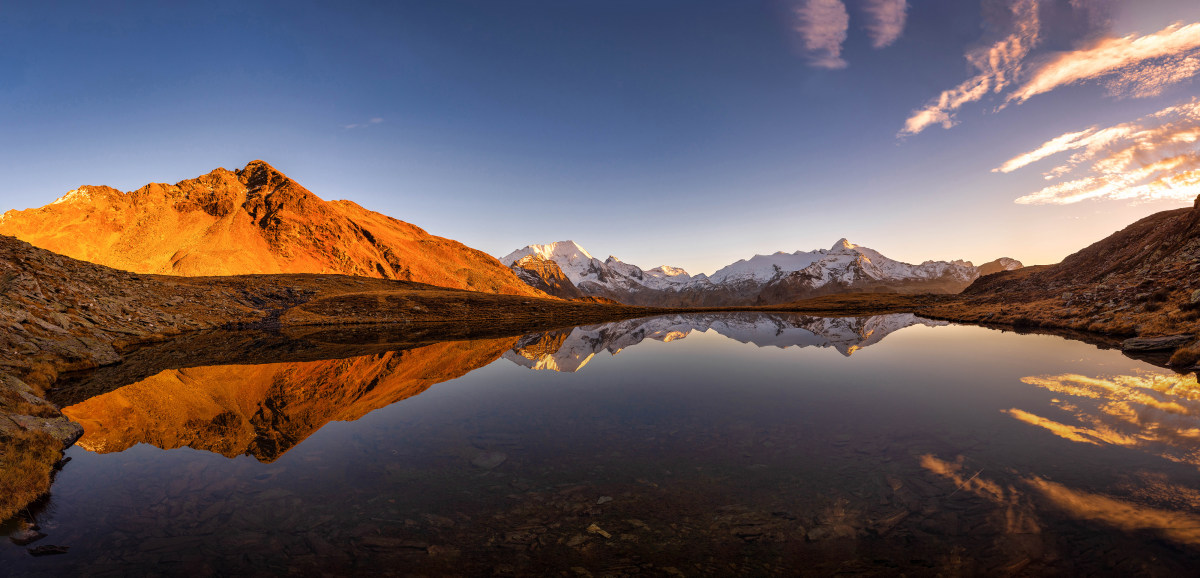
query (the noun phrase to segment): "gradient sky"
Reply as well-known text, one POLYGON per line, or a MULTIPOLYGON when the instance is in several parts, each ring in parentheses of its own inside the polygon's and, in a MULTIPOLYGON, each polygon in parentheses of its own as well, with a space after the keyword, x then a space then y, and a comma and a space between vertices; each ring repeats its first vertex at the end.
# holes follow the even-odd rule
POLYGON ((1017 258, 1029 264, 1054 262, 1151 212, 1189 205, 1200 190, 1200 83, 1200 3, 1193 0, 680 0, 466 1, 442 0, 369 3, 242 2, 5 2, 0 5, 0 210, 43 206, 78 185, 107 185, 129 191, 149 182, 174 182, 263 158, 326 200, 344 198, 499 256, 526 245, 573 238, 600 258, 612 254, 646 268, 669 263, 699 274, 757 253, 827 248, 843 236, 899 260, 1017 258))

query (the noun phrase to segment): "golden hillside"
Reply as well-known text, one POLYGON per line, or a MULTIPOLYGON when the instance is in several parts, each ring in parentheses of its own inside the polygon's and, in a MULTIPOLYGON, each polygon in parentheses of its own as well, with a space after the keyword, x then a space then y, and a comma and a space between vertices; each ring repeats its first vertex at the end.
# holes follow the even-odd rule
POLYGON ((219 168, 203 176, 172 185, 152 183, 127 194, 105 186, 81 186, 46 207, 5 213, 0 219, 0 232, 67 256, 133 272, 194 276, 216 276, 261 273, 332 273, 415 281, 439 286, 495 293, 541 296, 491 256, 455 241, 434 236, 411 224, 363 208, 350 201, 325 201, 262 161, 254 161, 238 171, 219 168))

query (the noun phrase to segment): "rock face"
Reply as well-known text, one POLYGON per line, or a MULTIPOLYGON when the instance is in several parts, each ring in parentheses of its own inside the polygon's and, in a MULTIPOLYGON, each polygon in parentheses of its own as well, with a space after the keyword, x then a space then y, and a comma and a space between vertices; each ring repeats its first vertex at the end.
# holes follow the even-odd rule
POLYGON ((538 255, 526 255, 511 263, 510 267, 517 277, 532 287, 550 295, 566 299, 579 299, 584 298, 584 294, 576 287, 555 262, 538 255))
POLYGON ((132 272, 195 276, 211 276, 268 273, 333 273, 413 281, 451 288, 532 296, 541 295, 492 257, 457 242, 428 234, 418 227, 363 208, 350 201, 324 201, 263 161, 253 161, 240 171, 219 170, 171 185, 153 183, 126 194, 105 186, 86 186, 73 190, 46 207, 5 213, 0 219, 0 232, 67 256, 132 272))
MULTIPOLYGON (((1020 268, 1022 263, 1005 257, 979 268, 966 261, 929 261, 916 265, 891 260, 876 251, 841 240, 828 250, 760 255, 731 264, 710 275, 691 275, 679 268, 666 266, 645 270, 611 256, 605 262, 597 259, 573 241, 528 246, 503 257, 502 262, 511 263, 529 259, 555 262, 571 283, 586 296, 604 297, 623 303, 648 306, 714 306, 779 304, 822 295, 852 292, 934 293, 958 293, 983 273, 1020 268)), ((540 289, 542 282, 531 275, 523 278, 531 281, 540 289)))

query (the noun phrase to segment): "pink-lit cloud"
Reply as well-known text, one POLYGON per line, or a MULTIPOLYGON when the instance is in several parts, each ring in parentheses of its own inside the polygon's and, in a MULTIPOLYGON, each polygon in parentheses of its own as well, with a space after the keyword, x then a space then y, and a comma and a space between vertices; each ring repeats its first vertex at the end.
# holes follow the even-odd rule
POLYGON ((1033 150, 1011 158, 993 171, 1008 173, 1057 155, 1071 153, 1065 160, 1044 172, 1046 180, 1068 178, 1016 199, 1018 204, 1070 204, 1090 199, 1191 200, 1200 194, 1200 96, 1185 103, 1169 107, 1135 121, 1102 128, 1096 127, 1055 137, 1033 150))
POLYGON ((1200 53, 1200 22, 1187 25, 1173 24, 1155 33, 1141 36, 1135 35, 1102 39, 1083 49, 1063 53, 1039 67, 1029 79, 1007 97, 1008 102, 1023 102, 1034 96, 1046 93, 1063 86, 1116 75, 1115 81, 1109 89, 1127 87, 1132 96, 1157 95, 1167 86, 1191 77, 1200 71, 1200 63, 1196 58, 1200 53))
POLYGON ((1000 93, 1017 82, 1026 58, 1039 42, 1041 25, 1038 9, 1039 0, 1014 0, 1010 7, 1012 18, 1011 32, 1004 38, 985 47, 970 52, 965 56, 977 74, 954 88, 944 91, 935 99, 923 107, 912 112, 898 136, 915 135, 932 126, 941 126, 948 129, 956 124, 955 112, 966 104, 980 100, 990 93, 1000 93))
POLYGON ((905 25, 908 6, 907 0, 864 0, 863 10, 869 20, 865 27, 874 47, 881 48, 891 45, 902 35, 905 25))
POLYGON ((798 21, 795 29, 801 36, 803 47, 809 59, 810 64, 817 67, 832 69, 844 68, 847 64, 841 56, 842 46, 846 39, 849 26, 849 15, 842 0, 805 0, 794 10, 798 21))

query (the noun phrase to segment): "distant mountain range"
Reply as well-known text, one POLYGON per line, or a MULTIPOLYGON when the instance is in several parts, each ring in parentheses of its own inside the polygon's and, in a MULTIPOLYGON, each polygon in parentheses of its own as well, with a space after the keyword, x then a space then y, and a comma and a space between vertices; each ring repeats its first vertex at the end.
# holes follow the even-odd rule
POLYGON ((602 297, 629 304, 652 306, 713 306, 778 304, 826 294, 852 292, 958 293, 982 275, 1021 268, 1022 264, 1014 259, 1001 258, 978 267, 967 261, 928 261, 915 265, 892 260, 873 250, 841 239, 829 249, 760 255, 733 263, 709 275, 691 275, 678 267, 662 266, 647 270, 612 257, 602 262, 572 240, 542 245, 530 245, 500 258, 520 278, 541 291, 568 299, 581 295, 602 297))
POLYGON ((332 273, 413 281, 452 288, 532 296, 542 295, 491 256, 455 241, 431 235, 418 227, 363 208, 350 201, 325 201, 261 160, 235 171, 219 168, 207 174, 174 184, 150 184, 128 193, 104 186, 81 186, 43 208, 7 212, 0 216, 0 233, 70 257, 132 272, 195 276, 284 273, 332 273))
POLYGON ((647 339, 668 342, 685 338, 693 332, 714 331, 730 339, 763 347, 832 347, 846 357, 878 342, 891 333, 913 325, 944 326, 949 322, 928 320, 908 313, 860 317, 824 318, 789 314, 721 313, 674 315, 629 320, 579 327, 523 337, 504 357, 513 362, 532 369, 574 372, 582 368, 600 352, 607 351, 614 355, 647 339))

